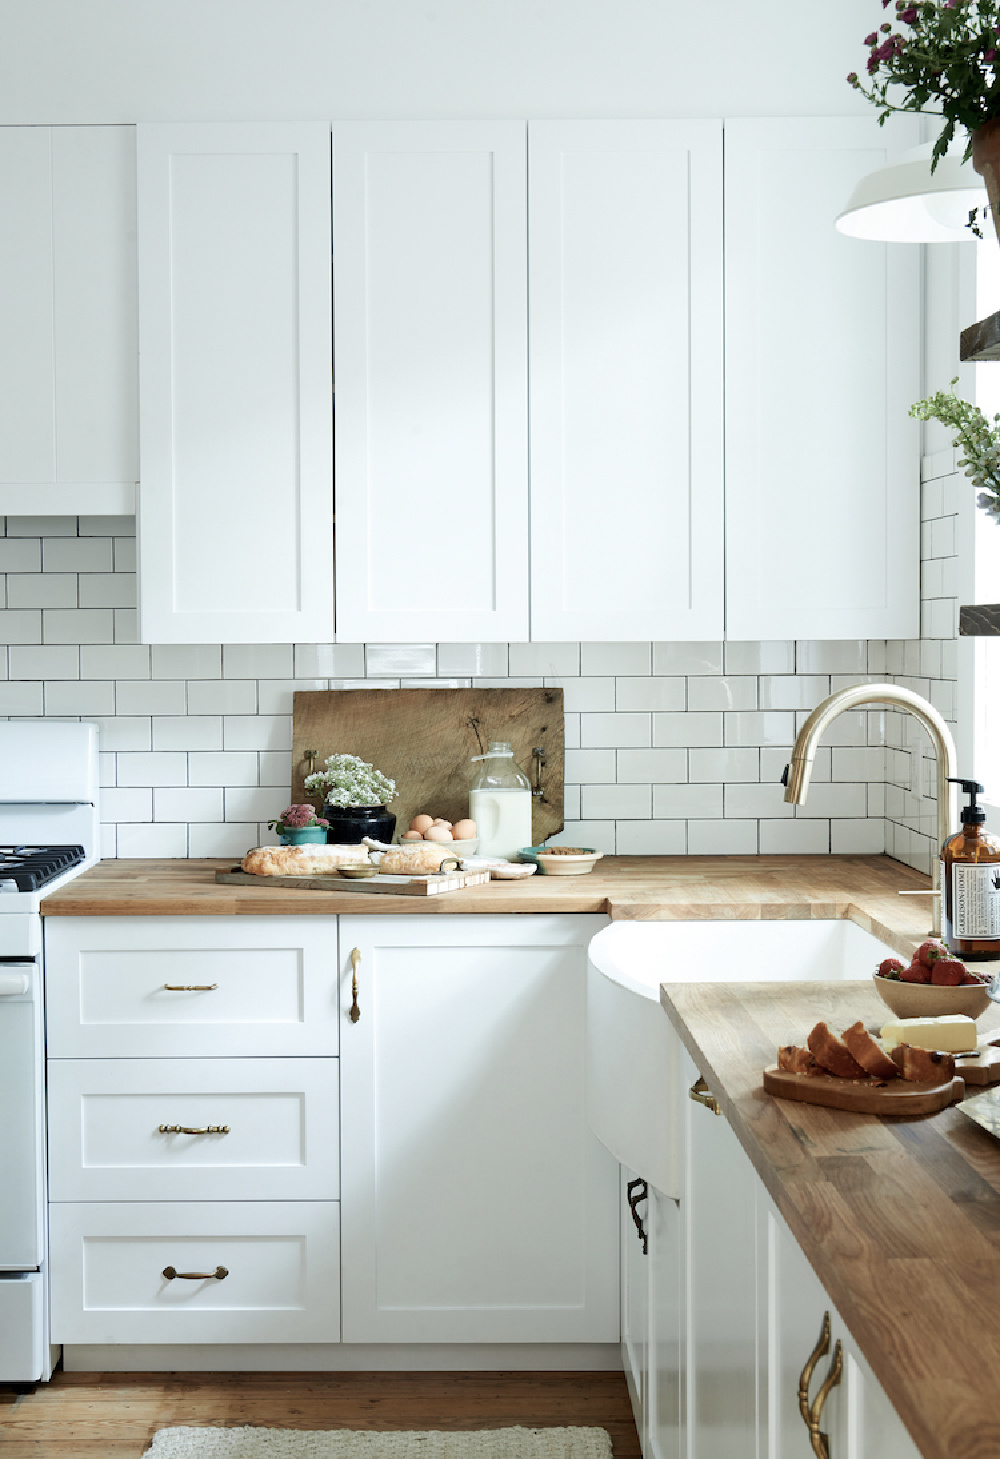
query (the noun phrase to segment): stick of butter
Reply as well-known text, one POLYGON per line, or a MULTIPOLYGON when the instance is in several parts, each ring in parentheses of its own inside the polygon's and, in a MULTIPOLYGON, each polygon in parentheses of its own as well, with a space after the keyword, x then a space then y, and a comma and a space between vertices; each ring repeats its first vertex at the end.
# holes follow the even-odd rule
POLYGON ((903 1043, 925 1049, 957 1053, 972 1050, 977 1047, 978 1038, 975 1020, 965 1015, 956 1014, 933 1017, 900 1018, 889 1021, 881 1028, 881 1038, 887 1049, 903 1043))

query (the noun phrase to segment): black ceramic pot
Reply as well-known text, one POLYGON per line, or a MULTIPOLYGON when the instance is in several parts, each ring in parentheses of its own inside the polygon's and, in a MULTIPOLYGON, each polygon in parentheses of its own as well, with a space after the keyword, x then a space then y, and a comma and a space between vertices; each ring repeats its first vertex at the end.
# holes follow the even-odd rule
POLYGON ((396 816, 384 806, 354 807, 343 807, 324 804, 321 814, 329 823, 327 838, 328 844, 359 844, 367 837, 386 843, 391 843, 396 824, 396 816))

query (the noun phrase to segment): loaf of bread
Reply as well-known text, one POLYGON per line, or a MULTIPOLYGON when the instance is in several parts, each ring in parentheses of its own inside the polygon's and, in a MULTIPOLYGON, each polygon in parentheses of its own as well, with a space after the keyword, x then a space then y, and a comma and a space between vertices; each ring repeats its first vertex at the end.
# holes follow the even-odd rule
POLYGON ((809 1050, 826 1071, 839 1077, 850 1078, 865 1078, 865 1071, 851 1053, 844 1042, 834 1035, 825 1022, 818 1022, 810 1033, 807 1040, 809 1050))
POLYGON ((899 1044, 892 1049, 892 1058, 897 1065, 904 1080, 909 1081, 938 1084, 953 1078, 955 1074, 955 1059, 951 1053, 928 1050, 906 1044, 899 1044))
POLYGON ((366 863, 370 860, 368 850, 364 845, 350 845, 314 844, 295 846, 272 846, 252 848, 242 860, 241 867, 244 872, 260 876, 311 876, 333 873, 339 865, 366 863))
POLYGON ((445 843, 416 841, 389 849, 382 857, 379 868, 381 873, 389 875, 431 875, 437 873, 446 859, 453 863, 457 860, 454 850, 445 843))
POLYGON ((899 1070, 894 1062, 864 1028, 863 1024, 860 1020, 842 1032, 843 1041, 852 1056, 867 1073, 879 1079, 890 1079, 898 1077, 899 1070))
POLYGON ((777 1066, 782 1071, 814 1077, 825 1073, 810 1050, 799 1046, 790 1045, 779 1047, 777 1057, 777 1066))

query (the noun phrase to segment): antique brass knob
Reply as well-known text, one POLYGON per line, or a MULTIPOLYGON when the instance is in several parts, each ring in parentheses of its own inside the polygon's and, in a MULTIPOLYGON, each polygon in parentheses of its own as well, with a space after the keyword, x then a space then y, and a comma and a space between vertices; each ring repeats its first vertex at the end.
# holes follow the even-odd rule
POLYGON ((722 1113, 721 1108, 717 1100, 710 1092, 704 1079, 700 1077, 689 1091, 689 1098, 709 1109, 719 1117, 722 1113))

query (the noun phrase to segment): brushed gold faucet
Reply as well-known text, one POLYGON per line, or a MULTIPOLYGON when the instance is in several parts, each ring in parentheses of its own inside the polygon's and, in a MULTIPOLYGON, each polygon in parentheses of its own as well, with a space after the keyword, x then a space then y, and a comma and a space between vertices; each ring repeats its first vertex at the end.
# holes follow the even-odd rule
POLYGON ((951 732, 941 714, 926 700, 910 690, 891 684, 867 684, 845 688, 832 694, 814 709, 798 733, 789 765, 785 767, 782 782, 786 787, 784 800, 801 806, 806 800, 817 744, 824 730, 843 712, 868 705, 884 705, 907 710, 927 729, 935 749, 937 798, 937 845, 932 855, 932 936, 939 936, 941 931, 940 849, 951 834, 953 819, 951 812, 952 789, 948 779, 956 775, 957 752, 951 732))

